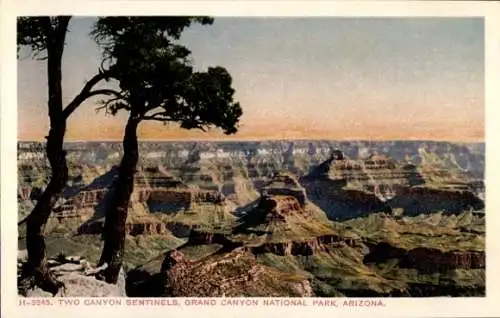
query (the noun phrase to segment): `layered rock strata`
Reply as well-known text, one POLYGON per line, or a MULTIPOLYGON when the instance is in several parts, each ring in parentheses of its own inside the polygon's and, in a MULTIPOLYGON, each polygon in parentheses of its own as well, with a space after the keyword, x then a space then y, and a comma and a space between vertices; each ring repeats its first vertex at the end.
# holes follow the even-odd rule
POLYGON ((430 273, 439 272, 444 272, 457 269, 480 269, 485 268, 485 251, 443 251, 433 248, 418 247, 413 249, 408 250, 390 245, 389 243, 383 242, 370 247, 370 253, 365 256, 364 263, 382 263, 392 259, 398 259, 398 266, 401 268, 415 268, 422 272, 430 273))

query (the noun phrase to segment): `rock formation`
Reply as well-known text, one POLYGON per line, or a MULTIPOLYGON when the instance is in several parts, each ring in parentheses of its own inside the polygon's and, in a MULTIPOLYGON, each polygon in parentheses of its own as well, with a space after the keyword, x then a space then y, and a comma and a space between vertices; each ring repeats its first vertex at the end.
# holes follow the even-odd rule
POLYGON ((265 197, 278 195, 283 196, 291 196, 295 198, 299 204, 303 207, 306 201, 306 194, 304 189, 300 185, 298 181, 291 174, 285 173, 277 173, 267 185, 262 188, 261 192, 261 196, 265 197))
POLYGON ((365 159, 350 160, 341 153, 337 153, 312 170, 310 174, 300 179, 306 189, 309 199, 325 211, 331 219, 340 221, 376 212, 389 212, 395 208, 401 209, 405 215, 411 215, 435 212, 440 210, 455 213, 470 209, 484 209, 484 203, 479 197, 470 191, 451 190, 443 186, 442 188, 428 187, 416 166, 409 164, 400 163, 386 156, 373 154, 365 159))
MULTIPOLYGON (((481 178, 484 164, 484 148, 469 146, 455 147, 445 143, 424 142, 378 142, 276 141, 278 142, 169 144, 141 145, 141 152, 148 161, 137 172, 126 225, 126 268, 136 267, 127 273, 127 292, 129 296, 316 296, 320 297, 453 296, 484 296, 485 285, 484 212, 484 183, 481 178)), ((112 192, 116 169, 108 170, 111 160, 105 165, 106 149, 100 144, 97 155, 99 164, 92 162, 94 155, 86 155, 92 144, 79 145, 79 155, 70 152, 67 157, 89 162, 87 166, 70 165, 72 176, 47 228, 50 257, 62 246, 73 254, 79 254, 93 260, 98 246, 98 234, 102 233, 103 208, 112 192), (70 227, 83 222, 80 236, 68 235, 70 227)), ((85 276, 84 263, 73 259, 58 260, 49 258, 54 272, 68 284, 67 296, 102 296, 123 294, 91 276, 85 276)), ((18 198, 23 211, 28 211, 36 197, 37 189, 43 188, 42 168, 30 169, 29 162, 24 162, 18 198)))
POLYGON ((485 269, 485 255, 484 251, 462 251, 456 250, 448 251, 444 251, 434 248, 419 247, 408 250, 398 247, 393 246, 386 242, 382 242, 370 247, 370 253, 365 256, 364 262, 369 263, 382 263, 392 259, 397 259, 399 268, 413 268, 425 273, 444 272, 457 269, 485 269))
MULTIPOLYGON (((132 202, 131 206, 129 206, 129 214, 127 218, 125 226, 127 235, 135 236, 137 235, 170 234, 167 224, 160 218, 156 217, 149 212, 146 205, 144 203, 136 202, 132 202)), ((95 216, 80 226, 78 230, 78 234, 101 234, 104 224, 104 216, 95 216)))
POLYGON ((322 163, 317 167, 312 169, 310 173, 302 179, 306 181, 311 180, 326 180, 337 181, 339 187, 347 187, 351 189, 361 190, 382 197, 390 194, 392 186, 396 185, 405 186, 412 186, 422 184, 423 181, 417 170, 416 166, 409 164, 401 164, 385 155, 373 154, 363 159, 350 159, 345 156, 340 151, 336 151, 329 159, 322 163))
MULTIPOLYGON (((29 297, 121 297, 126 297, 125 282, 125 272, 121 270, 117 285, 109 284, 101 280, 96 279, 95 274, 95 266, 81 257, 73 256, 66 256, 60 255, 55 258, 51 258, 47 260, 51 272, 56 276, 58 280, 64 283, 65 287, 60 290, 58 294, 53 295, 38 288, 30 288, 26 286, 18 286, 18 291, 20 296, 29 297)), ((22 258, 18 260, 18 273, 21 269, 24 261, 22 258)))
MULTIPOLYGON (((201 190, 187 185, 167 173, 163 167, 142 167, 137 174, 136 182, 129 205, 129 210, 126 227, 126 233, 131 236, 156 234, 165 235, 170 233, 169 228, 176 228, 183 227, 179 233, 184 236, 188 235, 187 229, 193 227, 174 220, 170 220, 164 217, 170 214, 174 216, 180 213, 189 213, 200 210, 213 211, 219 209, 224 209, 225 197, 218 191, 201 190)), ((112 169, 106 174, 95 179, 92 183, 78 191, 73 195, 68 197, 55 209, 53 217, 61 221, 70 218, 78 217, 85 221, 78 230, 78 234, 101 234, 104 220, 104 208, 108 201, 108 196, 112 195, 114 181, 117 169, 112 169)))
POLYGON ((385 203, 392 208, 399 208, 403 210, 405 215, 415 215, 423 213, 430 213, 440 211, 451 213, 459 213, 468 210, 481 210, 485 208, 484 201, 480 199, 477 195, 469 191, 447 190, 437 189, 425 187, 414 187, 410 188, 404 187, 397 187, 395 190, 395 197, 385 203))
POLYGON ((228 253, 222 254, 214 254, 196 261, 189 260, 179 251, 175 250, 168 253, 163 261, 161 273, 151 276, 146 275, 140 284, 136 282, 133 289, 129 293, 142 296, 197 297, 309 297, 314 295, 311 286, 305 277, 283 273, 275 269, 259 264, 254 256, 244 248, 237 248, 228 253), (150 294, 154 292, 160 294, 150 294))

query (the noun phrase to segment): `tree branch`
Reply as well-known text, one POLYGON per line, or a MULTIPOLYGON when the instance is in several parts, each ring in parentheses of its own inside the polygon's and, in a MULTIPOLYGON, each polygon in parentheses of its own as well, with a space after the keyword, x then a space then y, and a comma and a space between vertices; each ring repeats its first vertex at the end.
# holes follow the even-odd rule
MULTIPOLYGON (((102 92, 106 91, 108 93, 104 94, 107 95, 113 90, 97 90, 91 93, 91 89, 99 82, 104 79, 108 79, 110 76, 109 72, 100 72, 97 74, 85 84, 81 91, 67 106, 63 111, 64 118, 68 118, 87 98, 101 93, 94 93, 97 92, 102 92)), ((114 92, 118 95, 120 93, 114 92)))
POLYGON ((95 90, 90 92, 87 97, 88 98, 98 95, 114 95, 116 98, 113 99, 116 100, 123 99, 124 97, 121 93, 111 89, 98 89, 100 90, 95 90))
POLYGON ((106 101, 104 101, 100 102, 104 105, 101 106, 96 108, 96 113, 103 109, 105 109, 106 114, 107 114, 111 113, 112 115, 116 114, 116 112, 122 109, 131 110, 131 109, 126 103, 122 103, 116 104, 110 106, 110 104, 121 100, 126 100, 126 97, 120 94, 117 94, 115 98, 110 99, 106 101))
POLYGON ((176 122, 179 120, 169 116, 167 111, 159 111, 161 112, 157 112, 150 115, 144 115, 140 116, 140 119, 143 120, 149 120, 165 122, 176 122))
POLYGON ((140 119, 143 120, 149 120, 165 122, 174 122, 176 121, 168 117, 163 117, 145 116, 141 116, 140 119))
POLYGON ((165 111, 160 111, 162 112, 157 112, 153 114, 149 115, 148 116, 144 115, 140 118, 145 119, 146 119, 146 120, 154 118, 160 118, 156 116, 160 116, 162 115, 166 117, 167 117, 167 112, 165 111))

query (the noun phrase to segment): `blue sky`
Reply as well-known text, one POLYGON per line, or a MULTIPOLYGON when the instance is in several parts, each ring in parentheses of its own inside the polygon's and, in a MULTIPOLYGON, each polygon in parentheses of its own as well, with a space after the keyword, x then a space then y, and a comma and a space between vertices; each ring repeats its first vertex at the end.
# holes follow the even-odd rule
MULTIPOLYGON (((233 76, 236 95, 244 110, 240 132, 235 138, 266 138, 266 136, 296 138, 327 138, 338 139, 361 138, 390 139, 482 139, 484 132, 484 20, 479 18, 217 18, 212 26, 192 26, 184 32, 181 41, 192 51, 195 65, 202 69, 212 65, 225 66, 233 76)), ((46 103, 46 74, 44 62, 30 60, 28 52, 24 50, 18 68, 19 135, 21 139, 35 139, 44 137, 47 128, 46 103)), ((96 45, 88 35, 93 22, 93 18, 73 18, 64 54, 63 75, 65 100, 71 99, 96 70, 100 60, 100 53, 96 45)), ((96 100, 90 100, 71 118, 68 133, 69 139, 120 139, 126 114, 111 118, 94 112, 96 100), (99 129, 88 130, 89 120, 98 125, 99 129)), ((145 123, 141 128, 141 137, 158 139, 181 138, 223 138, 216 132, 206 135, 145 123)))

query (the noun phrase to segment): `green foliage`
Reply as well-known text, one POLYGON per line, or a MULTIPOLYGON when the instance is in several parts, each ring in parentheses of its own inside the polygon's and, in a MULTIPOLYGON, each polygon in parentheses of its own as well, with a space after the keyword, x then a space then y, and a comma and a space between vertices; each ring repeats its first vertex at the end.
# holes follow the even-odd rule
POLYGON ((459 250, 480 251, 484 251, 485 245, 485 235, 479 231, 484 230, 484 217, 477 216, 473 216, 471 212, 466 211, 458 215, 446 215, 442 213, 424 214, 413 217, 407 217, 397 220, 390 218, 383 214, 377 213, 373 213, 366 217, 358 218, 349 220, 341 223, 350 227, 353 231, 365 240, 370 240, 374 242, 387 242, 395 246, 409 250, 414 248, 421 247, 438 249, 442 251, 459 250), (475 233, 470 233, 465 230, 475 230, 475 233))
POLYGON ((47 36, 44 25, 47 23, 46 17, 19 17, 17 20, 17 34, 18 52, 21 46, 30 46, 34 53, 38 53, 46 49, 47 43, 47 36))
POLYGON ((64 38, 70 18, 67 16, 62 16, 50 17, 47 16, 43 17, 18 17, 17 22, 17 50, 19 51, 21 46, 29 46, 31 49, 35 58, 44 59, 48 57, 41 54, 50 48, 48 47, 55 46, 64 45, 64 38))
POLYGON ((185 47, 175 42, 180 36, 184 28, 195 22, 206 24, 213 22, 210 18, 190 17, 108 17, 98 19, 92 33, 97 42, 103 49, 104 62, 103 67, 118 81, 121 91, 119 96, 102 104, 102 108, 113 115, 122 110, 130 111, 131 117, 139 120, 153 120, 163 122, 175 122, 180 124, 181 128, 206 130, 212 126, 220 127, 227 135, 237 132, 237 124, 242 113, 239 103, 233 100, 234 91, 230 74, 222 67, 211 67, 205 72, 194 71, 190 57, 191 52, 185 47))

